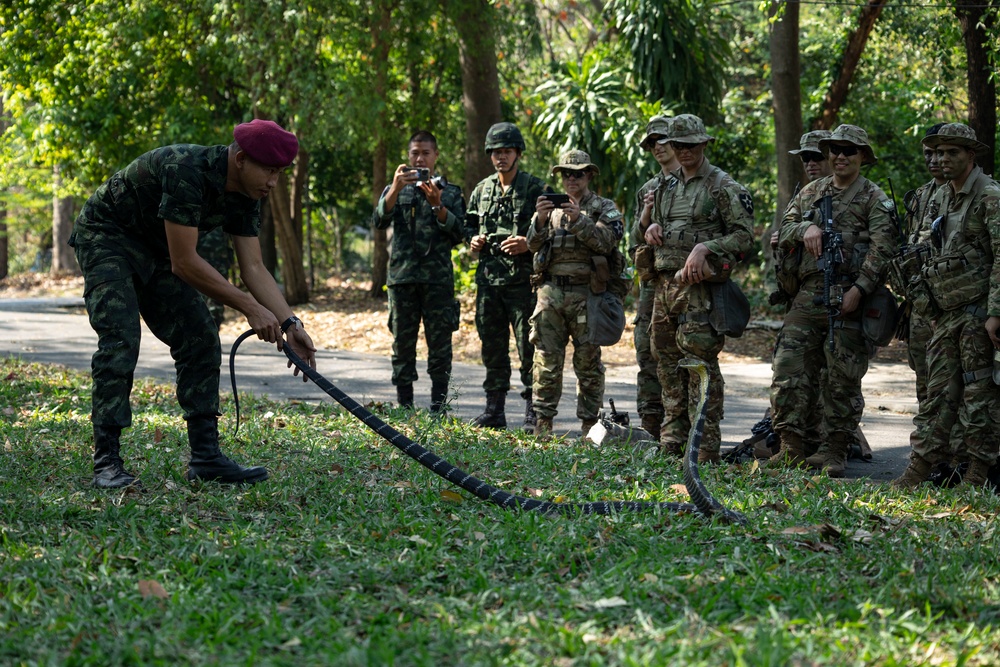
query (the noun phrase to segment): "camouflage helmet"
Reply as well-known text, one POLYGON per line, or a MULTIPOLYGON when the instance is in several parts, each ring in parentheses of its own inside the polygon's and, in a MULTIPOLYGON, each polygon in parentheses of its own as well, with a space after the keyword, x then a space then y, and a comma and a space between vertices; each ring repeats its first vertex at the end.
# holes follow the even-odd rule
POLYGON ((796 155, 806 152, 819 153, 823 153, 818 143, 823 139, 829 138, 832 133, 828 130, 815 130, 803 134, 800 139, 800 149, 788 151, 789 154, 796 155))
POLYGON ((924 138, 923 143, 927 146, 933 148, 942 144, 949 144, 961 146, 975 151, 978 156, 989 152, 989 146, 977 140, 975 131, 967 125, 960 123, 950 123, 941 126, 936 134, 924 138))
POLYGON ((646 126, 644 136, 639 145, 644 150, 652 150, 654 137, 669 137, 672 118, 665 116, 659 115, 651 118, 646 126))
POLYGON ((835 128, 829 137, 819 141, 819 148, 826 152, 831 144, 842 145, 849 144, 858 147, 862 155, 862 165, 873 165, 877 163, 877 159, 870 145, 867 131, 855 125, 843 124, 835 128))
POLYGON ((526 146, 522 135, 517 126, 509 122, 500 122, 491 126, 486 135, 485 142, 485 150, 488 154, 495 149, 502 148, 514 148, 521 151, 525 150, 526 146))

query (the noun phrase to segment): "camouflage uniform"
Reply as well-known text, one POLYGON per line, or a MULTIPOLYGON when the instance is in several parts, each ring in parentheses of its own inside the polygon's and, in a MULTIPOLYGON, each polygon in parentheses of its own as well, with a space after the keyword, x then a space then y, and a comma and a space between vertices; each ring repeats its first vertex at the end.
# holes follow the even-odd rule
MULTIPOLYGON (((234 253, 228 237, 221 227, 200 234, 197 246, 197 253, 224 277, 228 279, 234 259, 234 253)), ((217 327, 221 327, 224 320, 225 305, 203 294, 204 300, 217 327)))
MULTIPOLYGON (((725 172, 709 163, 706 157, 691 180, 684 181, 683 169, 677 169, 664 187, 657 191, 650 223, 662 226, 663 244, 654 247, 657 276, 651 326, 653 353, 656 358, 665 417, 660 440, 665 449, 676 452, 687 439, 700 393, 699 381, 677 365, 683 357, 695 357, 708 365, 710 386, 701 452, 716 456, 721 446, 720 423, 723 417, 724 382, 718 365, 718 355, 724 345, 725 337, 715 332, 707 320, 713 302, 708 282, 686 285, 675 279, 675 274, 683 265, 696 244, 703 243, 710 252, 709 258, 717 275, 722 276, 753 247, 753 205, 750 193, 725 172)), ((710 141, 701 119, 686 114, 674 117, 669 139, 685 143, 710 141)))
POLYGON ((481 251, 476 272, 477 297, 476 308, 476 325, 482 345, 482 360, 487 372, 483 387, 488 392, 509 391, 512 371, 509 352, 510 333, 511 327, 521 363, 520 379, 523 386, 522 395, 527 397, 531 391, 534 348, 529 339, 529 319, 535 307, 536 300, 529 281, 532 268, 532 256, 530 252, 514 256, 503 253, 499 248, 500 242, 510 235, 526 236, 534 213, 536 199, 548 188, 541 179, 519 170, 512 185, 504 193, 496 173, 478 183, 470 197, 465 226, 466 241, 479 234, 487 236, 487 246, 481 251))
MULTIPOLYGON (((586 422, 596 421, 602 405, 605 385, 605 369, 601 361, 601 347, 588 341, 588 297, 591 292, 591 276, 594 271, 593 257, 612 254, 623 234, 622 217, 612 201, 588 192, 579 203, 580 215, 572 224, 563 209, 552 210, 546 225, 540 230, 532 223, 527 236, 529 249, 537 254, 546 243, 548 256, 537 294, 537 305, 530 319, 530 339, 534 346, 534 406, 539 419, 550 420, 555 417, 562 392, 566 345, 572 337, 574 348, 573 365, 577 381, 577 417, 586 422)), ((590 157, 580 151, 573 151, 560 162, 576 161, 589 164, 590 157)))
POLYGON ((220 226, 228 235, 257 236, 260 224, 259 203, 239 193, 225 191, 228 153, 228 146, 173 145, 149 151, 115 174, 88 199, 78 217, 69 242, 74 248, 85 279, 84 294, 91 325, 98 334, 98 349, 92 360, 93 397, 92 422, 100 426, 129 427, 132 420, 129 398, 139 351, 140 315, 154 335, 170 347, 177 371, 177 397, 186 418, 218 414, 221 348, 216 327, 200 293, 172 273, 164 219, 207 232, 220 226))
MULTIPOLYGON (((858 174, 855 181, 843 190, 835 189, 833 176, 823 177, 806 185, 788 206, 780 228, 779 246, 786 252, 800 255, 797 276, 799 286, 778 338, 773 363, 771 400, 774 429, 781 436, 783 448, 794 440, 800 444, 817 417, 815 391, 823 368, 828 374, 819 402, 822 421, 831 452, 843 463, 863 410, 861 382, 867 370, 870 351, 861 329, 861 307, 839 320, 834 331, 834 351, 828 347, 828 311, 821 301, 824 291, 824 276, 817 259, 803 249, 802 236, 811 225, 823 226, 817 206, 824 196, 832 195, 834 230, 844 234, 843 263, 837 267, 836 286, 845 292, 855 284, 863 294, 871 294, 881 283, 896 239, 892 203, 879 187, 858 174)), ((829 141, 863 142, 863 153, 875 161, 863 129, 842 125, 835 130, 829 141)))
MULTIPOLYGON (((1000 390, 992 380, 993 346, 984 327, 985 318, 1000 314, 1000 266, 994 261, 1000 249, 1000 185, 975 165, 960 191, 955 193, 951 186, 938 188, 926 218, 936 218, 936 235, 941 244, 921 270, 919 278, 910 282, 911 286, 930 292, 932 306, 924 309, 922 314, 934 317, 934 330, 927 347, 927 399, 920 406, 921 418, 918 424, 909 469, 895 484, 912 487, 927 477, 929 466, 950 459, 952 430, 956 418, 954 406, 958 405, 957 418, 964 433, 962 440, 971 465, 965 480, 980 484, 984 483, 986 470, 996 462, 999 444, 997 426, 1000 421, 1000 390)), ((965 125, 944 125, 928 142, 956 144, 975 135, 965 125)))
POLYGON ((452 371, 452 335, 459 325, 458 303, 454 298, 454 273, 450 248, 463 241, 463 225, 465 217, 465 202, 460 187, 447 183, 441 193, 441 205, 446 209, 446 220, 440 223, 437 213, 432 211, 424 193, 415 184, 407 184, 400 192, 392 209, 386 210, 387 187, 379 200, 376 210, 376 228, 383 229, 394 227, 387 282, 389 301, 389 327, 393 334, 392 371, 392 385, 412 385, 417 379, 416 348, 420 322, 422 318, 428 347, 427 373, 433 382, 447 386, 452 371))

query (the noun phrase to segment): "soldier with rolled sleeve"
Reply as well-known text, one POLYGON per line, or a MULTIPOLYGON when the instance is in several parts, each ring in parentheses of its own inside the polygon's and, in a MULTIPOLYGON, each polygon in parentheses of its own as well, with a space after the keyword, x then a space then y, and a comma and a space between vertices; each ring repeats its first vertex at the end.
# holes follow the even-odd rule
MULTIPOLYGON (((656 282, 640 273, 639 290, 634 321, 633 339, 638 369, 636 380, 636 400, 642 428, 658 440, 663 419, 662 389, 657 373, 657 363, 652 351, 651 338, 651 324, 656 282)), ((635 217, 630 234, 629 251, 634 263, 640 247, 644 247, 641 257, 649 250, 640 230, 640 217, 647 199, 652 198, 655 192, 674 177, 670 173, 680 167, 668 138, 671 118, 664 116, 654 116, 647 124, 640 148, 651 153, 661 170, 639 188, 635 198, 635 217)))
POLYGON ((975 132, 965 124, 946 124, 923 141, 933 148, 947 184, 937 189, 924 220, 931 219, 930 232, 932 254, 909 284, 916 309, 933 320, 933 332, 927 346, 927 399, 920 404, 908 467, 892 486, 911 490, 927 479, 934 465, 949 460, 953 454, 951 445, 956 418, 963 431, 962 450, 954 453, 968 459, 969 466, 962 478, 962 485, 984 486, 989 469, 996 463, 1000 446, 1000 389, 995 382, 994 353, 1000 346, 1000 221, 1000 186, 976 164, 976 155, 993 149, 977 140, 975 132))
POLYGON ((706 424, 699 457, 700 462, 719 462, 721 441, 720 423, 723 417, 723 380, 717 359, 726 338, 709 323, 713 300, 709 281, 725 281, 735 264, 749 252, 753 243, 753 203, 750 193, 725 172, 709 163, 704 150, 714 138, 707 134, 703 121, 696 116, 683 113, 672 120, 668 138, 681 167, 671 173, 674 178, 657 190, 651 201, 644 206, 640 224, 646 243, 654 247, 654 267, 657 273, 652 320, 652 343, 657 360, 665 416, 660 435, 661 449, 669 454, 680 455, 691 427, 691 418, 700 397, 700 383, 677 365, 684 356, 699 359, 707 364, 710 381, 706 412, 706 424))
POLYGON ((77 219, 69 243, 73 246, 84 276, 84 297, 91 325, 98 334, 98 349, 92 360, 92 417, 94 436, 94 486, 117 489, 139 482, 126 468, 120 452, 121 430, 131 425, 132 415, 129 399, 139 352, 140 316, 155 336, 169 346, 177 371, 177 398, 186 421, 191 454, 187 479, 249 484, 268 478, 265 467, 242 467, 220 452, 218 428, 221 349, 218 330, 199 292, 243 313, 259 338, 282 347, 282 334, 295 353, 315 368, 315 347, 262 262, 259 241, 260 205, 298 153, 298 139, 272 121, 258 119, 235 127, 233 143, 227 146, 170 145, 145 153, 109 179, 87 201, 77 219), (195 252, 199 234, 221 227, 232 239, 247 294, 231 284, 195 252))
POLYGON ((887 264, 895 245, 896 235, 892 203, 880 188, 860 174, 860 166, 877 162, 865 131, 855 125, 841 125, 818 144, 829 155, 833 173, 805 185, 787 208, 780 229, 779 246, 783 252, 800 254, 795 276, 798 286, 779 335, 774 356, 771 392, 772 419, 782 447, 771 459, 771 464, 795 466, 806 463, 807 433, 820 420, 825 438, 823 467, 831 477, 843 476, 848 450, 862 413, 857 404, 871 349, 861 329, 862 300, 883 284, 887 264), (832 304, 839 309, 833 329, 833 350, 829 344, 830 311, 824 303, 824 272, 819 262, 824 246, 824 218, 819 207, 827 200, 830 204, 834 231, 843 238, 843 261, 836 266, 830 287, 832 304), (821 414, 817 415, 815 391, 823 368, 828 372, 818 400, 821 414))
POLYGON ((397 167, 392 182, 381 195, 376 207, 376 227, 380 229, 393 228, 387 285, 389 305, 389 325, 393 335, 392 366, 392 383, 396 387, 398 404, 411 409, 414 401, 413 384, 417 379, 416 348, 420 324, 422 319, 428 350, 427 371, 432 383, 430 411, 438 415, 445 407, 452 368, 452 335, 459 327, 459 308, 454 296, 454 270, 451 257, 451 248, 462 242, 465 213, 464 198, 460 188, 445 181, 435 170, 439 152, 436 139, 429 131, 417 131, 408 141, 408 162, 397 167), (426 170, 428 178, 421 180, 419 170, 426 170))
POLYGON ((530 283, 532 255, 528 248, 526 237, 539 195, 549 190, 544 181, 518 168, 525 145, 521 131, 511 122, 494 124, 487 132, 485 147, 496 172, 479 182, 469 198, 465 224, 465 237, 471 250, 480 253, 476 273, 476 326, 482 345, 482 360, 487 373, 483 384, 486 394, 486 408, 471 423, 475 426, 506 429, 505 405, 512 374, 509 346, 512 330, 520 361, 521 396, 525 399, 524 431, 534 432, 536 420, 532 396, 532 371, 534 348, 529 339, 529 319, 535 307, 535 296, 530 283))
POLYGON ((571 150, 562 155, 559 163, 551 168, 552 175, 561 177, 569 201, 557 207, 544 195, 538 198, 534 218, 527 235, 528 248, 536 254, 537 304, 530 321, 530 339, 534 346, 534 405, 537 416, 536 435, 543 436, 550 434, 563 388, 563 372, 567 345, 571 339, 574 347, 573 367, 577 379, 576 414, 581 421, 584 436, 596 423, 602 406, 605 384, 605 368, 601 361, 601 347, 593 341, 588 305, 596 277, 602 275, 601 262, 605 281, 595 289, 605 290, 612 269, 608 268, 607 256, 613 253, 623 235, 622 216, 613 202, 589 191, 591 180, 600 173, 585 151, 571 150))

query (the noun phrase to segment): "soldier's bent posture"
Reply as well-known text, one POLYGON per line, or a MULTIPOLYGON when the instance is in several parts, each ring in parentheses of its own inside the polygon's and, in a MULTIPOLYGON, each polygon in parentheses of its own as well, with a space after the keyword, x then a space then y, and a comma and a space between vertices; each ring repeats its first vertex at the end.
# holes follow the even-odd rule
MULTIPOLYGON (((658 440, 663 419, 662 389, 657 373, 657 362, 653 355, 651 341, 651 324, 656 282, 640 275, 639 288, 633 334, 637 365, 636 390, 637 412, 640 416, 642 428, 658 440)), ((634 263, 638 247, 646 245, 640 228, 641 214, 648 198, 652 202, 653 193, 673 178, 670 173, 680 167, 668 138, 671 118, 664 116, 654 116, 647 124, 640 148, 651 153, 661 170, 639 188, 635 200, 635 219, 630 233, 629 251, 634 263)))
MULTIPOLYGON (((573 150, 561 155, 560 163, 552 167, 551 174, 560 176, 570 200, 557 208, 544 195, 537 200, 535 217, 527 235, 529 249, 534 253, 544 252, 535 263, 538 279, 537 304, 531 319, 531 342, 535 345, 534 368, 534 405, 537 415, 536 435, 545 435, 551 432, 563 386, 563 371, 567 344, 572 338, 574 348, 573 365, 577 380, 576 415, 582 422, 584 436, 596 422, 602 405, 605 385, 605 369, 601 361, 601 346, 593 342, 592 323, 588 315, 588 301, 595 278, 600 272, 596 264, 602 260, 607 267, 607 256, 614 252, 623 234, 622 216, 612 201, 590 192, 589 183, 600 172, 584 151, 573 150)), ((599 290, 607 290, 608 272, 604 271, 605 279, 599 290)))
POLYGON ((806 462, 804 436, 818 419, 822 419, 827 441, 825 468, 830 476, 842 476, 852 434, 856 431, 860 412, 852 403, 861 393, 861 381, 868 368, 869 348, 861 330, 861 300, 883 283, 886 266, 896 243, 891 202, 878 187, 859 174, 861 165, 877 162, 864 129, 843 124, 818 145, 829 153, 833 174, 807 184, 790 203, 781 225, 778 244, 785 253, 799 252, 801 259, 797 269, 798 288, 779 334, 773 362, 771 401, 774 427, 781 440, 781 450, 771 458, 774 464, 795 465, 806 462), (834 330, 834 350, 828 346, 829 311, 823 304, 825 275, 818 262, 824 247, 824 224, 819 205, 829 195, 834 230, 843 237, 843 259, 833 275, 832 300, 839 303, 839 313, 834 330), (828 374, 819 402, 821 415, 816 414, 814 393, 809 389, 818 385, 821 372, 825 368, 828 374))
POLYGON ((385 189, 376 207, 376 227, 382 229, 394 227, 387 282, 391 330, 393 334, 392 383, 396 386, 398 403, 404 407, 413 408, 413 384, 418 378, 416 367, 416 347, 420 323, 423 319, 428 351, 427 372, 432 382, 430 410, 435 414, 440 413, 445 404, 452 367, 452 335, 459 327, 458 303, 454 298, 454 274, 450 248, 462 242, 465 213, 464 199, 460 188, 444 181, 434 171, 439 154, 436 139, 429 131, 418 131, 411 136, 408 145, 408 163, 397 166, 391 184, 385 189), (418 180, 418 169, 426 169, 430 178, 418 180))
POLYGON ((486 135, 485 148, 497 172, 482 180, 470 196, 465 225, 465 237, 472 250, 480 253, 476 273, 477 296, 476 307, 476 326, 482 345, 482 360, 487 372, 484 387, 486 394, 486 410, 471 422, 479 427, 506 428, 505 404, 512 371, 509 352, 510 333, 512 329, 520 360, 521 395, 525 400, 524 430, 533 433, 536 419, 532 401, 532 368, 534 349, 529 339, 529 318, 535 307, 535 297, 530 284, 532 257, 527 245, 526 236, 538 196, 548 188, 542 180, 519 169, 519 163, 526 144, 516 125, 504 122, 491 127, 486 135))
POLYGON ((257 120, 236 126, 230 146, 172 145, 148 152, 114 175, 85 203, 70 239, 85 278, 84 297, 91 325, 98 334, 98 349, 92 358, 94 454, 94 486, 109 488, 129 486, 138 480, 125 469, 120 453, 120 434, 133 421, 129 398, 139 351, 140 315, 155 336, 169 345, 177 373, 177 396, 187 427, 191 453, 187 478, 233 483, 258 481, 268 478, 264 467, 244 468, 222 454, 218 443, 219 387, 221 348, 217 329, 199 291, 243 313, 260 339, 282 346, 282 333, 297 354, 315 368, 315 347, 263 264, 258 241, 260 202, 276 185, 280 172, 294 160, 298 146, 297 138, 271 121, 257 120), (231 236, 248 295, 231 284, 195 252, 199 235, 220 226, 231 236))
POLYGON ((690 415, 698 403, 700 383, 677 365, 683 357, 694 357, 704 361, 709 368, 710 388, 707 406, 707 419, 699 457, 701 461, 718 461, 721 442, 720 423, 723 417, 723 381, 717 359, 726 339, 709 323, 709 313, 713 305, 708 280, 726 280, 733 265, 751 249, 753 240, 753 205, 750 193, 722 170, 710 164, 705 155, 705 147, 714 138, 708 135, 701 118, 683 113, 672 120, 668 138, 680 165, 666 184, 657 190, 643 209, 640 226, 646 242, 654 248, 657 275, 652 320, 652 342, 657 361, 665 418, 660 435, 661 448, 669 454, 679 454, 691 427, 690 415))
POLYGON ((1000 185, 976 166, 976 153, 992 150, 977 140, 973 129, 957 123, 943 125, 936 134, 924 139, 934 149, 947 185, 937 189, 925 219, 932 219, 930 230, 933 254, 910 284, 922 314, 932 318, 935 326, 927 348, 927 398, 919 407, 921 413, 908 467, 892 485, 912 489, 927 479, 933 465, 951 458, 950 437, 956 414, 964 431, 964 454, 971 463, 961 483, 978 487, 986 483, 988 469, 996 462, 1000 443, 1000 391, 993 379, 993 350, 1000 347, 1000 262, 1000 185))

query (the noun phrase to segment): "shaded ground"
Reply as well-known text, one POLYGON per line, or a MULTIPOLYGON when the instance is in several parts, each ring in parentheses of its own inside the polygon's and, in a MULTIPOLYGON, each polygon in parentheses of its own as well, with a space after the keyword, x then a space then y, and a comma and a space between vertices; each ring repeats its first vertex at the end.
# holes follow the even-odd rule
MULTIPOLYGON (((390 356, 392 348, 392 338, 387 326, 388 313, 386 300, 370 296, 371 280, 355 277, 332 277, 314 288, 310 303, 295 307, 318 347, 329 350, 341 350, 390 356)), ((0 281, 0 298, 25 298, 47 296, 81 296, 83 278, 55 278, 37 274, 20 274, 0 281)), ((741 339, 728 339, 720 360, 724 363, 769 362, 777 333, 772 327, 753 323, 741 339)), ((455 362, 480 364, 480 343, 474 324, 475 294, 458 295, 462 305, 461 327, 453 339, 455 362)), ((618 344, 603 349, 602 354, 605 364, 613 367, 635 364, 632 320, 635 312, 628 312, 625 332, 618 344)), ((875 359, 884 362, 905 362, 906 346, 895 341, 879 351, 875 359)), ((246 321, 236 311, 228 311, 223 333, 235 335, 246 329, 246 321)), ((426 345, 422 339, 418 343, 418 357, 426 359, 426 345)))

